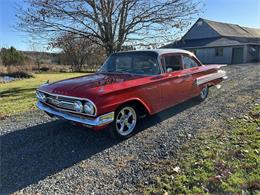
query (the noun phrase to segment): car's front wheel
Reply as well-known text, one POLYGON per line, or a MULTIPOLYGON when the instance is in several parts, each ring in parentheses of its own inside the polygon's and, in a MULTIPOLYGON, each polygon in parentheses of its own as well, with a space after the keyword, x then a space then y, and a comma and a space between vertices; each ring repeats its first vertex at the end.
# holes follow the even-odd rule
POLYGON ((137 124, 138 120, 138 114, 137 110, 134 106, 130 105, 126 105, 121 107, 116 111, 115 115, 115 119, 112 125, 110 130, 111 130, 112 137, 115 137, 123 139, 130 137, 133 134, 137 124))

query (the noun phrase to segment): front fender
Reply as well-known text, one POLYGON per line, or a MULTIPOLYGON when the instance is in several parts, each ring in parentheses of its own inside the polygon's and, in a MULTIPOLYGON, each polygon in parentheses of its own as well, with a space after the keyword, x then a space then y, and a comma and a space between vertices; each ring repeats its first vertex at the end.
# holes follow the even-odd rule
POLYGON ((99 100, 96 106, 97 106, 98 114, 99 115, 110 112, 115 111, 122 105, 132 101, 137 101, 143 105, 145 107, 149 114, 151 114, 155 112, 153 107, 150 103, 149 101, 144 98, 143 99, 141 93, 143 92, 140 90, 126 90, 123 92, 121 91, 120 93, 110 94, 112 93, 103 96, 99 98, 99 100))

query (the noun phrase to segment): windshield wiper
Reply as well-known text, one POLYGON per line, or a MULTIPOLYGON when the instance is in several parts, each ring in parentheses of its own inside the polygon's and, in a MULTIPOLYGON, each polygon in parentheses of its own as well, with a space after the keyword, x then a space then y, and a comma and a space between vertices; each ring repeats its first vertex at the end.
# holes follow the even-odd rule
POLYGON ((116 70, 118 71, 106 71, 109 73, 118 73, 131 74, 131 73, 126 71, 122 71, 116 70))

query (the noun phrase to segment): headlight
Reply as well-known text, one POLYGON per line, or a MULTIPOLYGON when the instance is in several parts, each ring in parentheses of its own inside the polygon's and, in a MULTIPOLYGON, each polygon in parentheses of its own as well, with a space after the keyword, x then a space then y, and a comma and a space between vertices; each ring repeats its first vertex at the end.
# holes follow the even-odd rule
POLYGON ((94 105, 90 102, 86 102, 84 105, 84 112, 87 114, 94 115, 95 113, 95 109, 94 105))
POLYGON ((75 111, 79 112, 83 112, 83 106, 81 102, 79 101, 75 101, 77 102, 74 102, 73 106, 75 111))
POLYGON ((46 97, 44 93, 38 91, 37 90, 36 95, 39 101, 46 102, 46 97))

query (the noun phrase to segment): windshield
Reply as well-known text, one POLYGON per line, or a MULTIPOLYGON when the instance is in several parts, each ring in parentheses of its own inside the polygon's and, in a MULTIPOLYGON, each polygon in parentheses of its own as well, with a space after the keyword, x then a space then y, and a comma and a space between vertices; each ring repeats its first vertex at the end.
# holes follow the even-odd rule
POLYGON ((120 53, 112 54, 103 65, 100 70, 99 72, 104 73, 128 73, 133 74, 152 75, 156 75, 160 73, 160 68, 157 59, 158 54, 154 52, 124 52, 120 53))

